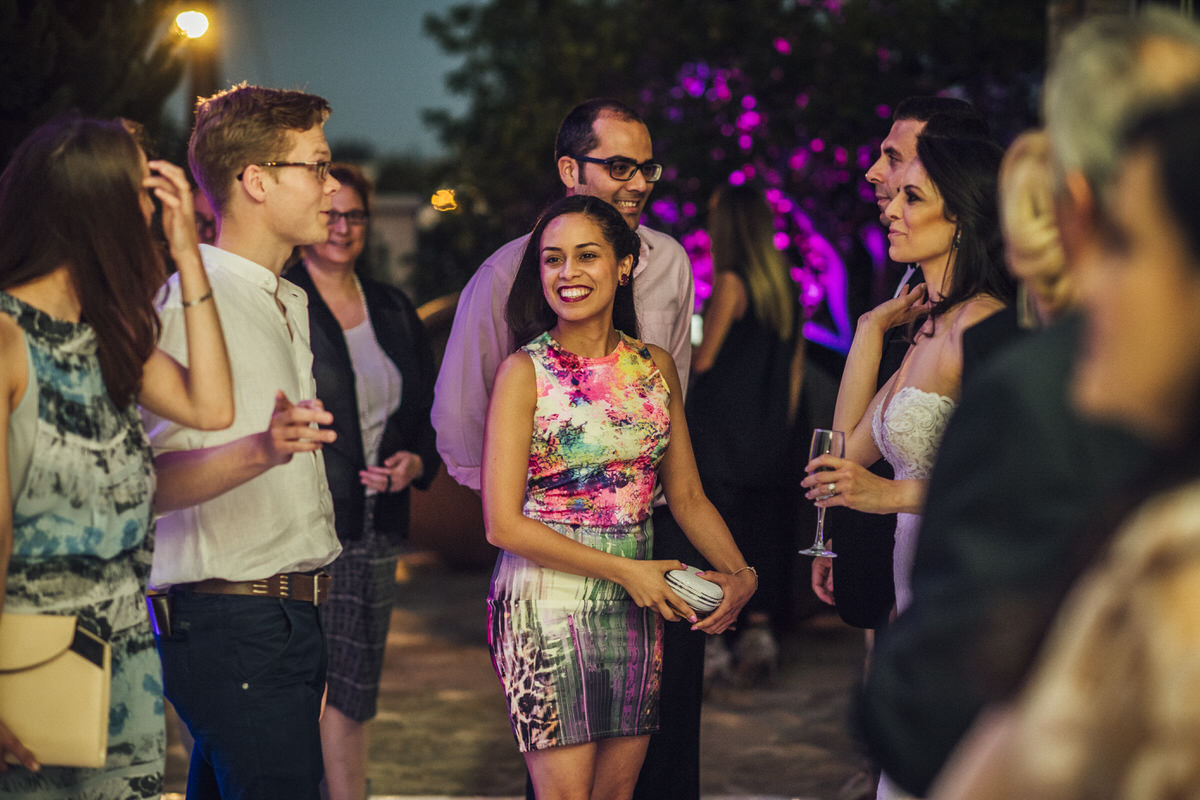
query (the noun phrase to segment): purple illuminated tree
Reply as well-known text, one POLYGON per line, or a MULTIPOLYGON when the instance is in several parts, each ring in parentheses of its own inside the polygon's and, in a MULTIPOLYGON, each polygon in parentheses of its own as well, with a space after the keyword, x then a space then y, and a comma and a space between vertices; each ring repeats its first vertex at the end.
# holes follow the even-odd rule
MULTIPOLYGON (((827 271, 847 268, 850 273, 849 306, 865 308, 882 279, 876 266, 883 244, 862 176, 888 127, 892 105, 908 95, 946 93, 970 99, 982 108, 1002 142, 1035 121, 1035 90, 1043 68, 1045 3, 1026 0, 998 3, 985 0, 748 0, 679 4, 637 0, 495 0, 484 5, 458 7, 426 19, 426 27, 450 53, 464 55, 464 66, 450 77, 450 89, 470 97, 471 107, 464 117, 431 116, 455 154, 445 180, 467 186, 485 203, 498 234, 468 257, 467 273, 504 237, 527 230, 538 210, 561 193, 551 162, 556 124, 571 106, 588 96, 613 95, 643 112, 654 137, 656 155, 669 166, 648 210, 646 222, 696 246, 710 192, 724 182, 754 181, 765 188, 779 215, 780 241, 791 253, 803 293, 826 328, 837 330, 846 318, 825 308, 835 281, 827 271)), ((703 292, 703 265, 698 258, 698 278, 703 292)))

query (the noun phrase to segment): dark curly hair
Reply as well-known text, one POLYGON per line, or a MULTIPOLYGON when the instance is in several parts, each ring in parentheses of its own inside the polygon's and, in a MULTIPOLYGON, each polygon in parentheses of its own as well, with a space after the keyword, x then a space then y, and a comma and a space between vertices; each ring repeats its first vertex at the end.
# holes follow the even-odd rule
MULTIPOLYGON (((553 219, 566 214, 584 214, 598 226, 606 242, 613 250, 617 262, 631 255, 636 268, 642 241, 615 208, 607 202, 591 195, 572 195, 555 202, 542 213, 530 236, 506 304, 505 317, 516 350, 554 326, 558 318, 545 299, 540 275, 540 242, 546 227, 553 219)), ((637 338, 639 331, 633 296, 632 272, 629 283, 617 286, 612 318, 616 328, 628 335, 637 338)))

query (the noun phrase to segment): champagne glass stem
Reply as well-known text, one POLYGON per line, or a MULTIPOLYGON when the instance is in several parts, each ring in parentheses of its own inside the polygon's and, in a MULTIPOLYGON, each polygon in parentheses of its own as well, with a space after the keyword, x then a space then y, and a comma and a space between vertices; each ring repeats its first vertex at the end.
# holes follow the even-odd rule
POLYGON ((817 510, 817 525, 815 539, 812 549, 824 550, 825 548, 823 529, 826 509, 820 506, 817 510))

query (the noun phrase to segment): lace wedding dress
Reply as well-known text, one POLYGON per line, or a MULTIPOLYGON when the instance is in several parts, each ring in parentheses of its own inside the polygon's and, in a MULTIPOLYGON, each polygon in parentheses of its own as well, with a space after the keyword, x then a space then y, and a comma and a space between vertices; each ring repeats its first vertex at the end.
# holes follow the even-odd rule
MULTIPOLYGON (((895 393, 886 407, 881 403, 876 407, 872 420, 872 434, 875 444, 893 469, 897 480, 929 478, 944 430, 956 406, 952 399, 911 386, 905 386, 895 393)), ((897 517, 893 563, 896 604, 898 613, 907 608, 911 600, 911 573, 921 516, 917 514, 899 513, 897 517)), ((912 797, 893 785, 885 773, 881 777, 876 800, 904 800, 912 797)))
MULTIPOLYGON (((956 405, 952 399, 936 393, 927 392, 912 386, 905 386, 895 393, 889 402, 876 407, 872 420, 872 435, 876 445, 894 470, 896 480, 929 478, 943 433, 956 405)), ((903 612, 911 600, 910 580, 920 518, 919 514, 899 513, 897 517, 893 563, 897 612, 903 612)))

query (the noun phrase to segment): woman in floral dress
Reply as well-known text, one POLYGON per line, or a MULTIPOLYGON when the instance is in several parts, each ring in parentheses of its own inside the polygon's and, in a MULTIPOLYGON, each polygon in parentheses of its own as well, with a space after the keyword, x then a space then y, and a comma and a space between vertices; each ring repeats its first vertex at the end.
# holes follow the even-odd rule
POLYGON ((548 208, 532 233, 508 301, 507 320, 520 349, 503 362, 496 377, 486 428, 482 490, 488 540, 501 548, 489 597, 489 637, 494 664, 507 698, 513 729, 539 797, 631 797, 651 733, 657 729, 662 623, 681 620, 713 635, 729 628, 758 583, 700 485, 684 419, 682 397, 674 364, 666 351, 638 340, 631 281, 641 243, 614 207, 594 197, 571 196, 548 208), (665 572, 684 566, 675 560, 649 561, 652 538, 649 508, 658 481, 685 534, 716 569, 704 575, 724 588, 723 603, 703 621, 666 585, 665 572))

